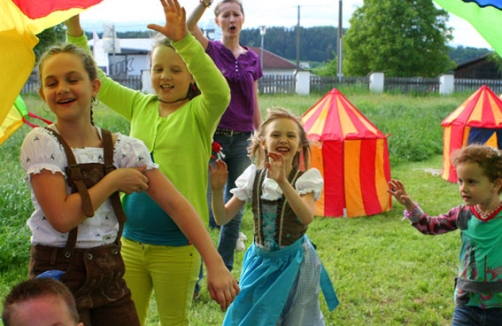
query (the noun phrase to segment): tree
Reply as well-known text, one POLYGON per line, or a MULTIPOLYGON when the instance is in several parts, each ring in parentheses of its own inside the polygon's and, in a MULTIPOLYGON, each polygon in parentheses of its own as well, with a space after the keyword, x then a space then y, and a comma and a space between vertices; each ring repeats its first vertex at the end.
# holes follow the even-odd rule
POLYGON ((337 55, 333 51, 334 60, 329 61, 327 64, 317 67, 312 70, 313 74, 319 76, 337 76, 338 66, 338 59, 337 55))
POLYGON ((489 54, 488 60, 492 62, 494 62, 497 67, 498 72, 502 72, 502 60, 501 56, 496 53, 497 52, 493 52, 489 54))
POLYGON ((63 23, 53 27, 45 29, 46 30, 36 35, 39 39, 38 44, 34 47, 34 52, 38 62, 38 59, 42 53, 44 53, 47 48, 53 45, 59 44, 65 41, 65 31, 63 23))
POLYGON ((344 39, 344 75, 361 76, 374 71, 384 72, 386 76, 405 77, 419 76, 426 77, 435 77, 452 69, 455 65, 449 58, 446 43, 452 39, 451 33, 452 29, 446 26, 448 19, 448 12, 435 7, 431 0, 364 0, 364 5, 356 10, 350 20, 350 26, 344 39))

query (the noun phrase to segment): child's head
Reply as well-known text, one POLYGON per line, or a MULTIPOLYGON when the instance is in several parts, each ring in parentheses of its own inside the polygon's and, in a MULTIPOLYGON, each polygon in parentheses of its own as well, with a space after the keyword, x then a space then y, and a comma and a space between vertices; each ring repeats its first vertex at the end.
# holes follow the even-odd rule
POLYGON ((4 305, 2 316, 2 320, 5 326, 13 325, 24 326, 33 325, 36 320, 38 324, 49 325, 79 325, 79 316, 76 307, 74 297, 68 288, 61 282, 51 278, 35 278, 21 283, 13 287, 9 294, 5 298, 3 303, 4 305))
POLYGON ((222 13, 222 9, 225 5, 226 4, 235 4, 239 6, 242 16, 244 16, 244 10, 241 1, 237 0, 222 0, 215 6, 214 11, 215 17, 217 17, 222 13))
POLYGON ((161 35, 157 36, 152 50, 150 54, 150 73, 152 86, 161 102, 168 103, 176 103, 191 99, 200 94, 200 90, 198 89, 194 80, 186 64, 172 45, 170 40, 161 35))
POLYGON ((286 160, 291 158, 293 167, 300 168, 300 157, 303 156, 304 169, 308 169, 310 160, 311 152, 310 146, 307 135, 299 118, 286 110, 282 108, 268 109, 265 120, 252 138, 252 143, 249 148, 251 158, 259 168, 263 168, 266 161, 268 152, 273 151, 284 154, 286 160))
POLYGON ((483 176, 487 178, 489 183, 498 188, 498 194, 502 193, 502 157, 500 151, 497 149, 489 146, 478 144, 471 144, 454 152, 452 156, 452 164, 456 167, 459 183, 465 182, 462 172, 466 171, 465 167, 472 166, 479 169, 479 173, 483 176))
POLYGON ((72 44, 64 44, 51 47, 41 56, 38 66, 40 85, 39 93, 42 98, 56 115, 60 114, 59 107, 66 109, 70 107, 76 106, 84 110, 91 110, 97 101, 96 97, 100 87, 100 82, 97 76, 97 69, 93 59, 90 54, 72 44))
POLYGON ((239 36, 245 19, 243 7, 241 2, 236 0, 223 0, 216 6, 214 10, 215 16, 215 22, 221 29, 223 36, 239 36))

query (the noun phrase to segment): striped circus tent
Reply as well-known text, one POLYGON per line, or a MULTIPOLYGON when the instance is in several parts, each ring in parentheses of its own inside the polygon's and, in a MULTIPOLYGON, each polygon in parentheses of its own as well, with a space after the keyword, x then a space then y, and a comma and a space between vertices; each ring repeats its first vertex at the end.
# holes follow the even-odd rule
POLYGON ((443 120, 441 124, 444 128, 443 147, 443 157, 442 178, 450 182, 457 182, 457 176, 454 168, 451 163, 451 154, 456 150, 472 143, 480 143, 489 145, 498 148, 502 148, 502 101, 488 86, 484 85, 475 92, 463 103, 443 120))
POLYGON ((352 104, 336 89, 332 89, 302 116, 302 121, 309 138, 313 141, 312 150, 312 166, 320 170, 324 178, 325 184, 320 198, 316 203, 315 211, 316 216, 337 217, 348 217, 367 216, 389 211, 392 207, 391 197, 387 192, 387 184, 390 179, 390 165, 389 161, 387 137, 380 131, 352 104))
POLYGON ((6 130, 10 128, 9 124, 12 119, 7 119, 18 95, 33 69, 35 64, 35 57, 33 49, 38 42, 37 35, 45 29, 56 25, 92 6, 103 0, 0 0, 0 44, 0 67, 2 72, 0 76, 0 87, 2 94, 0 101, 0 127, 6 130))

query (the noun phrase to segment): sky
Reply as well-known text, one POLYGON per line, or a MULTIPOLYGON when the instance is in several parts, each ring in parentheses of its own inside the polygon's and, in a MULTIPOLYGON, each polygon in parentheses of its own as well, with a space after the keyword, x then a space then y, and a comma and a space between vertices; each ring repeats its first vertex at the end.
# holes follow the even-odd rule
MULTIPOLYGON (((298 11, 300 15, 300 23, 301 27, 326 26, 338 27, 339 1, 333 0, 241 0, 243 4, 245 13, 245 22, 243 28, 256 28, 262 25, 271 27, 276 26, 293 27, 298 24, 298 11)), ((104 23, 115 23, 117 31, 125 31, 146 30, 147 23, 163 23, 163 13, 162 8, 158 0, 105 0, 101 3, 89 9, 81 14, 81 22, 86 31, 102 32, 104 23)), ((448 26, 453 28, 453 40, 448 45, 491 49, 491 47, 468 22, 450 13, 448 26)), ((350 28, 349 20, 355 10, 363 4, 363 0, 342 0, 342 28, 350 28)), ((199 23, 203 26, 210 24, 214 19, 213 6, 205 12, 199 23)), ((180 0, 181 5, 185 7, 187 15, 197 6, 198 0, 180 0)))

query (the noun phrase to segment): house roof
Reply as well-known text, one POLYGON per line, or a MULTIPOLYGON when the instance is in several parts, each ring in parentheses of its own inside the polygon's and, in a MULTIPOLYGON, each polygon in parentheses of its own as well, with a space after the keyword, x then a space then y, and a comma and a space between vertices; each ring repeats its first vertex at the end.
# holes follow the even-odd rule
POLYGON ((467 61, 462 62, 458 64, 456 69, 464 68, 465 67, 473 64, 476 63, 484 61, 488 58, 488 54, 484 54, 484 55, 477 57, 467 61))
MULTIPOLYGON (((286 59, 267 50, 263 48, 263 69, 298 69, 297 64, 292 63, 286 59)), ((253 51, 261 57, 261 47, 248 47, 253 51)))
MULTIPOLYGON (((124 53, 147 53, 151 52, 153 46, 156 40, 149 38, 122 38, 118 40, 123 54, 124 53)), ((288 69, 295 70, 299 68, 293 63, 284 58, 269 51, 263 48, 263 69, 288 69)), ((259 56, 261 55, 261 47, 248 47, 253 51, 259 56)), ((91 38, 88 43, 92 47, 94 42, 91 38)))
MULTIPOLYGON (((145 54, 150 53, 156 40, 149 38, 122 38, 117 40, 121 49, 121 53, 136 54, 145 54)), ((90 39, 88 42, 89 46, 92 47, 94 46, 94 40, 90 39)), ((111 39, 101 39, 106 41, 111 43, 111 39)))

